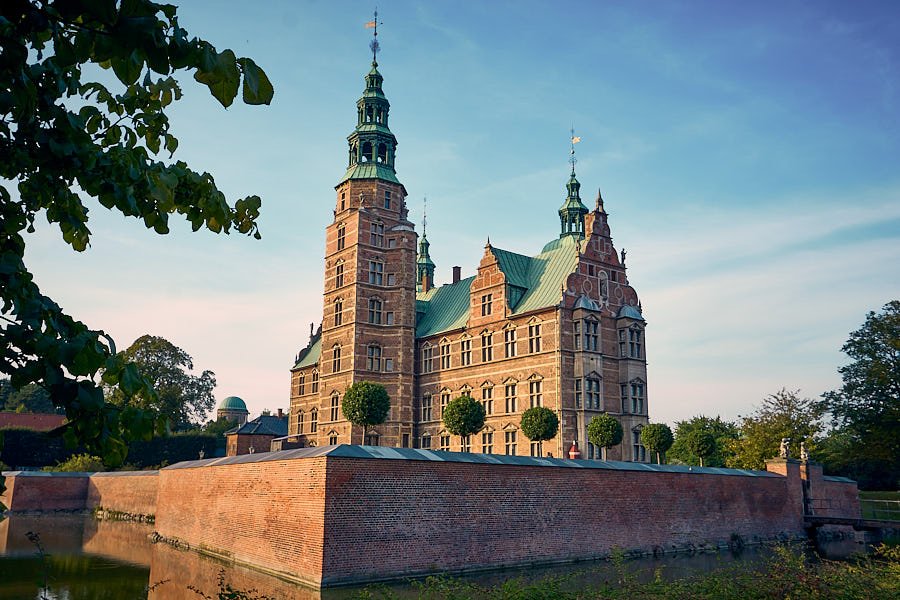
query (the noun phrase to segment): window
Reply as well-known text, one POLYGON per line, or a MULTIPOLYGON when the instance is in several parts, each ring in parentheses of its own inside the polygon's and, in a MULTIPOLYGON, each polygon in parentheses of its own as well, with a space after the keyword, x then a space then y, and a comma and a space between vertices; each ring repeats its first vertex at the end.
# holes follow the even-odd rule
POLYGON ((385 358, 384 361, 384 370, 387 372, 393 372, 393 359, 389 358, 385 358))
POLYGON ((381 361, 382 349, 379 345, 372 344, 367 347, 367 370, 372 371, 381 371, 381 361))
POLYGON ((318 412, 316 408, 313 408, 310 412, 310 433, 317 433, 318 417, 318 412))
POLYGON ((641 445, 640 436, 640 431, 632 431, 633 443, 633 460, 635 461, 642 462, 646 460, 646 451, 645 446, 641 445))
POLYGON ((298 378, 298 395, 304 395, 305 393, 305 377, 302 373, 298 378))
POLYGON ((296 430, 298 434, 302 434, 303 433, 304 415, 302 411, 299 411, 297 415, 297 430, 296 430))
POLYGON ((481 315, 486 316, 491 315, 492 311, 492 294, 487 294, 481 296, 481 315))
POLYGON ((471 338, 462 338, 460 341, 460 362, 461 366, 467 366, 471 364, 472 357, 471 352, 471 338))
POLYGON ((641 352, 642 340, 641 342, 642 332, 638 329, 631 329, 629 332, 629 356, 633 358, 641 358, 641 352))
POLYGON ((626 344, 626 330, 619 330, 619 341, 620 357, 627 357, 626 344))
POLYGON ((581 350, 581 322, 577 320, 574 324, 574 350, 581 350))
POLYGON ((493 414, 493 386, 486 386, 482 388, 482 404, 485 410, 485 414, 489 415, 493 414))
POLYGON ((420 420, 423 422, 431 421, 432 403, 432 398, 431 394, 425 393, 422 397, 421 401, 420 416, 420 420))
POLYGON ((590 459, 594 459, 595 457, 595 447, 593 443, 589 442, 587 444, 587 458, 590 459))
POLYGON ((472 390, 471 386, 467 385, 463 385, 460 389, 460 396, 467 396, 471 398, 472 396, 471 392, 472 390))
POLYGON ((338 443, 338 436, 335 434, 331 434, 329 437, 329 444, 332 445, 337 445, 338 443))
POLYGON ((517 382, 512 381, 505 384, 505 408, 507 413, 512 413, 516 412, 517 382))
POLYGON ((344 261, 339 261, 336 266, 335 271, 335 286, 336 288, 344 286, 344 261))
POLYGON ((504 336, 505 358, 516 357, 516 330, 513 328, 504 329, 504 336))
POLYGON ((384 208, 386 209, 390 209, 391 207, 391 192, 389 191, 385 191, 384 194, 384 208))
POLYGON ((331 402, 330 413, 331 421, 337 421, 339 417, 339 396, 337 392, 334 392, 331 397, 331 402))
POLYGON ((517 431, 512 430, 510 431, 505 431, 505 455, 516 455, 516 445, 517 431))
POLYGON ((318 370, 314 370, 312 374, 311 389, 311 393, 318 393, 319 389, 319 374, 318 370))
POLYGON ((387 312, 385 313, 384 314, 385 320, 385 324, 389 325, 393 325, 394 323, 394 313, 392 312, 387 312))
POLYGON ((614 271, 610 271, 609 275, 609 279, 614 282, 618 281, 617 280, 617 273, 614 271))
POLYGON ((541 452, 541 442, 533 441, 530 444, 530 455, 533 457, 541 457, 542 453, 541 452))
POLYGON ((339 225, 337 229, 337 250, 343 250, 345 246, 345 225, 339 225))
POLYGON ((387 276, 387 285, 390 286, 394 286, 395 284, 395 274, 391 273, 390 272, 387 276))
POLYGON ((582 383, 580 379, 576 379, 574 382, 575 391, 574 395, 575 407, 577 408, 581 408, 582 390, 582 383))
POLYGON ((593 320, 585 320, 583 325, 584 339, 584 350, 593 351, 598 351, 599 323, 593 320))
POLYGON ((341 298, 337 298, 334 302, 334 314, 333 312, 334 320, 334 326, 336 327, 342 325, 343 302, 341 298))
POLYGON ((430 449, 431 447, 431 436, 427 433, 422 436, 421 441, 421 448, 424 449, 430 449))
POLYGON ((445 389, 441 391, 440 400, 440 414, 439 418, 442 419, 444 412, 450 401, 450 397, 451 393, 449 389, 445 389))
POLYGON ((529 398, 531 407, 542 406, 542 380, 538 379, 533 379, 529 381, 529 398))
POLYGON ((529 352, 534 353, 541 352, 541 324, 534 324, 529 326, 529 352))
POLYGON ((585 391, 586 395, 585 402, 585 408, 590 409, 600 409, 600 380, 593 378, 587 378, 585 381, 585 391))
POLYGON ((481 452, 487 454, 493 453, 493 432, 483 432, 482 435, 482 447, 481 452))
POLYGON ((340 204, 340 209, 341 211, 345 210, 345 198, 346 194, 345 193, 341 193, 340 204))
POLYGON ((396 238, 389 238, 388 241, 388 248, 392 249, 395 248, 396 248, 396 238))
POLYGON ((461 436, 461 452, 467 452, 465 453, 471 452, 471 435, 467 435, 465 436, 461 436))
POLYGON ((622 412, 627 413, 629 408, 628 403, 628 384, 620 384, 620 393, 622 404, 622 412))
POLYGON ((443 341, 440 346, 440 369, 450 369, 450 346, 449 342, 443 341))
POLYGON ((332 372, 336 373, 336 372, 340 371, 341 365, 341 346, 334 346, 332 353, 332 372))
POLYGON ((370 244, 377 247, 384 247, 384 224, 379 222, 375 222, 370 224, 370 244))
POLYGON ((384 263, 377 261, 369 261, 369 284, 379 285, 379 286, 383 284, 384 263))
POLYGON ((488 362, 492 360, 492 332, 486 332, 481 334, 482 346, 482 362, 488 362))
POLYGON ((641 414, 644 412, 643 407, 643 385, 639 383, 631 383, 631 393, 632 413, 637 414, 641 414))
POLYGON ((423 373, 429 373, 433 371, 433 349, 430 345, 426 345, 422 350, 422 361, 423 367, 422 369, 423 373))
POLYGON ((375 298, 371 298, 368 302, 368 322, 372 324, 381 324, 382 320, 382 300, 375 298))
POLYGON ((446 434, 440 435, 440 450, 445 451, 450 451, 450 436, 446 434))

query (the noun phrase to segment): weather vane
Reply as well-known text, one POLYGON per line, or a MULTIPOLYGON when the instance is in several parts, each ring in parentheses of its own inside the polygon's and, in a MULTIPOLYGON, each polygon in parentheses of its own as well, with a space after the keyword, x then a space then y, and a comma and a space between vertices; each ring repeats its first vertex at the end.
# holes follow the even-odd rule
POLYGON ((575 136, 574 125, 570 131, 571 135, 570 141, 571 140, 570 160, 569 161, 572 167, 572 173, 574 176, 575 170, 575 165, 577 161, 575 157, 575 144, 581 141, 580 136, 575 136))
POLYGON ((373 39, 370 43, 370 48, 373 53, 373 63, 377 62, 376 61, 376 55, 380 50, 380 46, 377 39, 377 26, 378 24, 377 17, 378 19, 377 6, 374 12, 374 18, 366 23, 366 28, 373 28, 373 39))
POLYGON ((425 236, 426 227, 427 207, 427 196, 423 196, 423 231, 422 229, 423 235, 423 239, 425 236))

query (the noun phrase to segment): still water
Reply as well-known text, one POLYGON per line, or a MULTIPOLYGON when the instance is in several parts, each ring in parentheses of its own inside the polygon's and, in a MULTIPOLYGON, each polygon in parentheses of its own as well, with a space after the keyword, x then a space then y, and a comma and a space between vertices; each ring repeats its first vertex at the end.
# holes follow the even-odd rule
MULTIPOLYGON (((152 544, 148 538, 153 526, 129 522, 99 521, 85 515, 13 515, 0 522, 0 597, 4 600, 80 600, 84 599, 147 600, 217 597, 220 577, 235 590, 255 590, 254 595, 283 600, 348 600, 359 590, 343 588, 319 592, 300 587, 242 567, 227 565, 195 553, 175 549, 165 544, 152 544), (28 539, 27 532, 37 532, 47 555, 42 569, 35 544, 28 539)), ((658 572, 668 579, 712 570, 734 562, 752 564, 765 558, 769 551, 763 547, 748 547, 741 551, 669 556, 628 561, 626 568, 638 578, 653 578, 658 572)), ((574 575, 576 581, 616 580, 616 567, 604 561, 535 569, 496 571, 466 577, 475 583, 489 585, 515 578, 535 579, 549 575, 574 575)), ((864 550, 864 545, 852 540, 839 540, 819 549, 832 559, 864 550)), ((390 586, 400 595, 416 598, 415 590, 408 584, 390 586)))

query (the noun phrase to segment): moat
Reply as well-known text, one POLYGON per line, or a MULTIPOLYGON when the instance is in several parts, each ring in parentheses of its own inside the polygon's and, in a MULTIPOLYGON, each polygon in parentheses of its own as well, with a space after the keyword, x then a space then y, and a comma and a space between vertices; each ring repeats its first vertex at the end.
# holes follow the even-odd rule
MULTIPOLYGON (((216 597, 220 577, 235 590, 253 591, 254 597, 286 600, 343 600, 357 596, 361 588, 341 588, 318 591, 307 589, 249 569, 224 564, 193 552, 184 551, 150 541, 151 525, 117 521, 98 521, 87 515, 58 514, 37 516, 12 515, 0 522, 0 596, 6 600, 34 600, 41 597, 41 586, 46 575, 48 600, 102 598, 129 600, 161 600, 207 596, 216 597), (28 537, 27 532, 36 532, 46 552, 45 568, 41 569, 36 546, 28 537)), ((746 547, 737 552, 728 550, 628 560, 626 568, 638 578, 679 578, 698 572, 708 572, 727 564, 738 562, 751 566, 765 558, 771 550, 766 547, 746 547)), ((577 579, 614 581, 621 567, 602 561, 520 570, 491 571, 466 577, 484 586, 516 578, 535 579, 549 575, 573 575, 577 579)), ((830 558, 840 558, 865 550, 864 544, 843 538, 820 546, 816 551, 830 558)), ((398 595, 416 598, 415 589, 407 583, 397 583, 390 586, 398 595)))

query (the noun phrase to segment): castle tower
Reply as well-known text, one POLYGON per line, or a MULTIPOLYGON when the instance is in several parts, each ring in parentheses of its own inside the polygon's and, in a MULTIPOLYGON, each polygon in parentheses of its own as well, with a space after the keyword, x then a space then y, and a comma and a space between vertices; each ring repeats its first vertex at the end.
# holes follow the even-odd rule
POLYGON ((429 254, 430 244, 427 239, 425 230, 426 224, 426 216, 423 210, 422 233, 422 237, 419 243, 417 262, 417 292, 426 292, 434 286, 434 276, 435 264, 431 259, 429 254))
POLYGON ((321 344, 319 402, 322 414, 317 417, 317 432, 321 443, 365 443, 393 446, 410 446, 412 430, 417 235, 407 217, 406 190, 397 178, 394 167, 397 142, 388 125, 389 103, 382 90, 383 79, 373 59, 371 71, 365 76, 366 88, 357 103, 357 125, 348 138, 349 158, 347 171, 337 185, 334 220, 326 230, 326 274, 321 344), (384 425, 371 429, 365 441, 360 427, 351 427, 338 409, 345 389, 353 383, 366 380, 385 385, 391 400, 391 411, 384 425))
POLYGON ((573 164, 570 178, 566 185, 567 191, 567 197, 563 204, 558 211, 561 224, 561 229, 560 238, 572 235, 584 238, 585 230, 584 216, 589 212, 586 206, 581 202, 580 195, 580 184, 576 178, 573 164))

